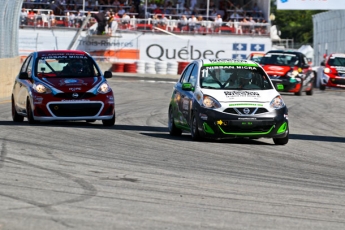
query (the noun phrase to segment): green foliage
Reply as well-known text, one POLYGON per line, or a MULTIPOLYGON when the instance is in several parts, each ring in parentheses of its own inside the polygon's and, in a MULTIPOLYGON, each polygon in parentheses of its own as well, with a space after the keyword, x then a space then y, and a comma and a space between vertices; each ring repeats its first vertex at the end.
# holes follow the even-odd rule
POLYGON ((276 0, 271 0, 271 13, 275 14, 275 19, 272 23, 272 25, 276 25, 281 32, 280 38, 285 39, 294 39, 294 42, 298 43, 311 44, 313 43, 313 25, 312 16, 325 11, 319 10, 278 10, 275 4, 276 0))

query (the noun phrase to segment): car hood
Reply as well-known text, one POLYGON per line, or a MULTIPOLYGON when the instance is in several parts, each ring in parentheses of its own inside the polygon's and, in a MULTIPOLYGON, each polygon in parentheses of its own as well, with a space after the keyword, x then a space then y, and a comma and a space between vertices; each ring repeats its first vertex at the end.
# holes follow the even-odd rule
POLYGON ((263 68, 266 72, 268 75, 285 76, 291 69, 291 67, 289 66, 270 65, 264 65, 263 68))
POLYGON ((264 103, 267 102, 271 102, 273 98, 279 95, 279 94, 275 89, 267 90, 220 90, 206 89, 202 89, 202 93, 205 95, 208 95, 216 99, 220 102, 260 102, 264 103))
POLYGON ((87 78, 44 78, 40 79, 41 81, 58 90, 65 92, 84 92, 89 90, 102 81, 102 79, 98 77, 89 77, 87 78))

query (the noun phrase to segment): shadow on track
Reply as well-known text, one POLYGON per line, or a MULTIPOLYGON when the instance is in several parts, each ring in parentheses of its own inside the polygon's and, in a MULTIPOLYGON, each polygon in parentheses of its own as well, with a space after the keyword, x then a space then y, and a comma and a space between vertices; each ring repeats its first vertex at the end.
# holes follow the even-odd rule
POLYGON ((290 134, 289 137, 290 139, 297 140, 315 141, 328 142, 334 142, 345 143, 345 137, 327 136, 314 135, 300 134, 290 134))

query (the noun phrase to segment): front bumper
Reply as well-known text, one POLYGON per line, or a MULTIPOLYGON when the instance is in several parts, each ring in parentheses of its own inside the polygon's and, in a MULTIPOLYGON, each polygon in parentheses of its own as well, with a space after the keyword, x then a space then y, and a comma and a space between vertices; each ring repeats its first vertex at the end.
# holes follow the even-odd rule
POLYGON ((270 77, 270 78, 276 89, 277 90, 283 92, 299 92, 300 89, 302 85, 301 86, 301 82, 300 78, 296 77, 297 78, 285 77, 270 77))
POLYGON ((33 95, 32 102, 33 108, 33 115, 35 120, 45 121, 64 120, 106 120, 110 119, 114 116, 115 112, 115 104, 113 94, 109 93, 104 95, 99 95, 85 99, 68 99, 55 97, 51 95, 46 95, 43 97, 40 95, 33 95))
POLYGON ((323 74, 322 78, 321 79, 321 85, 328 86, 328 87, 345 88, 345 77, 340 77, 336 75, 330 74, 323 74))
POLYGON ((259 138, 263 137, 268 138, 282 138, 287 136, 289 127, 288 122, 287 109, 285 108, 271 112, 268 112, 264 114, 247 116, 233 115, 212 110, 206 109, 200 107, 196 112, 198 123, 198 129, 202 136, 215 139, 227 139, 245 137, 259 138))

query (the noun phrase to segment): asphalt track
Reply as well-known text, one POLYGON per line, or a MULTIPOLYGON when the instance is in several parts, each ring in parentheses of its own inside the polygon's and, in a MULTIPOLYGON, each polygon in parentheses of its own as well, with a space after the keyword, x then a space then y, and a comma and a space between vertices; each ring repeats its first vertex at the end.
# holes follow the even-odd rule
POLYGON ((345 229, 345 91, 316 91, 313 96, 282 95, 289 108, 290 142, 285 146, 274 146, 272 139, 192 142, 189 133, 176 138, 169 136, 167 128, 167 112, 173 83, 115 78, 109 81, 115 92, 117 118, 115 126, 110 128, 103 127, 100 121, 94 123, 78 122, 47 122, 36 125, 29 125, 26 120, 18 124, 11 122, 10 104, 8 100, 0 101, 0 230, 77 229, 121 229, 125 230, 134 229, 146 230, 159 229, 208 229, 287 229, 345 229))

